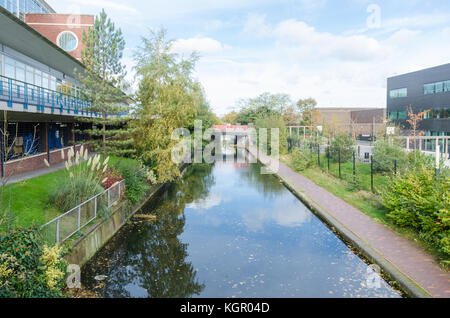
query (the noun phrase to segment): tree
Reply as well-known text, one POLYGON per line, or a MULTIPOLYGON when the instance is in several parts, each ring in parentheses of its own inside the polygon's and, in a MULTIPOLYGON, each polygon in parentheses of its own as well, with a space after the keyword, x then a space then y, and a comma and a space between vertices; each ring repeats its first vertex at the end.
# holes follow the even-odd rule
POLYGON ((283 114, 283 118, 286 125, 287 126, 295 126, 299 124, 299 115, 296 110, 293 106, 289 106, 284 112, 283 114))
POLYGON ((136 70, 139 80, 139 89, 137 95, 138 106, 137 113, 138 120, 134 124, 133 137, 135 141, 135 145, 139 158, 155 172, 159 182, 171 181, 180 176, 178 164, 170 159, 172 148, 180 141, 172 140, 171 135, 176 128, 193 128, 195 119, 202 113, 208 118, 210 110, 206 104, 202 88, 198 81, 194 80, 192 75, 198 55, 193 54, 187 59, 181 57, 171 51, 172 41, 166 40, 166 31, 163 29, 156 32, 152 32, 150 38, 142 38, 142 45, 135 54, 136 70))
POLYGON ((104 10, 95 18, 93 27, 83 34, 83 43, 85 47, 81 54, 81 60, 85 67, 81 72, 75 71, 80 82, 82 95, 93 104, 88 111, 100 113, 102 117, 88 120, 94 125, 102 127, 101 131, 95 130, 84 131, 94 137, 101 137, 101 142, 91 142, 94 148, 101 148, 105 154, 107 151, 107 138, 115 141, 117 147, 117 140, 124 140, 128 135, 125 129, 119 129, 130 119, 127 117, 119 117, 118 114, 128 110, 128 108, 123 106, 127 101, 127 96, 122 92, 125 88, 125 83, 124 78, 126 74, 125 66, 121 62, 125 46, 125 42, 120 29, 116 29, 114 24, 107 16, 104 10), (108 126, 113 127, 111 131, 107 132, 106 127, 108 126))
POLYGON ((314 120, 313 122, 314 111, 317 105, 317 103, 315 99, 311 98, 306 98, 308 99, 301 99, 297 102, 297 106, 300 112, 302 118, 301 123, 304 126, 309 126, 309 127, 313 126, 314 120))
POLYGON ((410 135, 409 135, 414 143, 415 154, 416 154, 417 146, 417 137, 423 136, 425 134, 424 131, 420 131, 418 130, 420 122, 422 121, 426 113, 427 112, 420 112, 416 114, 413 111, 411 105, 408 109, 408 117, 407 122, 410 126, 410 135))
POLYGON ((254 123, 259 118, 268 116, 275 115, 281 116, 284 112, 292 103, 291 98, 286 94, 271 94, 266 92, 254 98, 242 99, 238 101, 238 105, 240 109, 237 120, 243 124, 254 123))
POLYGON ((233 111, 223 116, 221 119, 224 124, 235 124, 239 121, 237 121, 238 117, 238 113, 235 111, 233 111))

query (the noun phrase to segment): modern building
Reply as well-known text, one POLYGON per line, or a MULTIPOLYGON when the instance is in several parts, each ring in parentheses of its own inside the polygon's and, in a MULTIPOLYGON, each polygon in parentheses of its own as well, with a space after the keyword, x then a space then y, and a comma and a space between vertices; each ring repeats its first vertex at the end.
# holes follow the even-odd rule
POLYGON ((387 79, 387 106, 388 116, 391 120, 407 129, 410 128, 407 122, 408 113, 408 109, 412 109, 415 114, 422 112, 426 112, 424 119, 419 125, 419 129, 425 132, 425 136, 450 136, 450 64, 443 65, 393 77, 387 79))
POLYGON ((0 6, 4 8, 10 12, 18 18, 25 21, 25 13, 42 13, 46 14, 55 13, 55 12, 45 1, 41 0, 0 0, 0 6))
POLYGON ((313 119, 317 125, 322 125, 332 133, 340 133, 353 135, 360 138, 385 133, 386 108, 357 108, 335 107, 330 107, 328 108, 316 108, 316 113, 313 119))
MULTIPOLYGON (((61 161, 60 149, 67 149, 83 141, 86 135, 75 133, 91 126, 79 119, 90 117, 99 117, 100 114, 89 111, 90 103, 82 98, 79 90, 79 86, 73 69, 83 70, 84 66, 71 54, 57 45, 58 39, 54 33, 41 30, 44 35, 37 31, 37 25, 30 26, 21 19, 22 8, 32 8, 37 2, 41 9, 53 13, 48 16, 51 20, 54 12, 44 1, 6 1, 6 10, 4 7, 5 1, 0 1, 0 60, 0 128, 8 136, 1 138, 1 176, 24 172, 45 167, 43 158, 49 160, 51 164, 61 161), (19 14, 15 14, 18 7, 13 7, 13 2, 19 7, 19 14), (22 158, 26 154, 27 158, 22 158)), ((65 30, 58 29, 59 34, 65 30)), ((80 17, 82 22, 85 17, 80 17)))

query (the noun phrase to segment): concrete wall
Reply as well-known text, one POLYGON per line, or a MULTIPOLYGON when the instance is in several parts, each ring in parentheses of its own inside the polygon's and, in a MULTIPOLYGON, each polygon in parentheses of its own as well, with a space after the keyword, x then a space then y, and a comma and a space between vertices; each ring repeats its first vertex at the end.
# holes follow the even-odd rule
POLYGON ((131 208, 124 202, 120 205, 112 215, 112 216, 97 224, 88 230, 86 234, 75 242, 71 253, 65 257, 66 261, 70 264, 75 264, 81 267, 100 249, 115 235, 131 216, 139 210, 161 189, 163 185, 158 185, 151 188, 143 201, 131 208))

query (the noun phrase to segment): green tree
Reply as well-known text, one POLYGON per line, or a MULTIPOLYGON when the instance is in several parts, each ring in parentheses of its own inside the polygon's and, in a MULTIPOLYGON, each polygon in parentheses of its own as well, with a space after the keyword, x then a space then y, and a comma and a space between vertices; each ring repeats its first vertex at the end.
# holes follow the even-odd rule
POLYGON ((109 140, 116 144, 111 144, 109 148, 124 146, 118 141, 125 141, 129 135, 125 129, 120 129, 130 119, 127 117, 120 117, 116 115, 128 110, 128 108, 123 106, 127 103, 127 96, 122 92, 126 87, 124 79, 126 72, 125 67, 122 63, 123 51, 125 47, 125 42, 120 29, 116 29, 115 25, 107 16, 104 10, 95 18, 93 27, 89 28, 88 32, 84 32, 82 41, 85 47, 81 54, 81 60, 85 67, 82 71, 75 70, 80 83, 82 95, 93 104, 88 111, 100 113, 100 117, 87 120, 94 125, 102 127, 101 130, 94 129, 83 132, 95 137, 101 137, 100 141, 96 138, 91 143, 94 149, 100 148, 106 154, 109 140), (112 128, 107 133, 107 126, 112 128))
POLYGON ((237 121, 243 124, 255 123, 257 119, 273 115, 277 115, 281 116, 285 111, 292 103, 291 98, 286 94, 271 94, 266 92, 254 98, 242 99, 238 101, 238 105, 240 109, 238 116, 237 121))
POLYGON ((302 120, 301 121, 301 125, 306 126, 313 126, 314 124, 314 120, 313 120, 315 108, 316 108, 317 104, 316 100, 312 98, 309 98, 305 99, 301 99, 297 102, 297 106, 301 115, 302 120))
POLYGON ((142 39, 142 45, 135 54, 137 75, 140 81, 137 96, 138 105, 137 114, 138 119, 135 123, 133 134, 138 155, 156 174, 159 182, 171 181, 180 176, 178 164, 171 160, 171 149, 180 141, 172 140, 171 135, 176 128, 192 128, 195 120, 200 113, 204 115, 209 112, 209 107, 205 103, 203 91, 199 82, 193 79, 192 75, 198 55, 192 54, 187 60, 171 52, 172 41, 166 40, 166 31, 162 29, 156 32, 152 32, 151 37, 142 39))

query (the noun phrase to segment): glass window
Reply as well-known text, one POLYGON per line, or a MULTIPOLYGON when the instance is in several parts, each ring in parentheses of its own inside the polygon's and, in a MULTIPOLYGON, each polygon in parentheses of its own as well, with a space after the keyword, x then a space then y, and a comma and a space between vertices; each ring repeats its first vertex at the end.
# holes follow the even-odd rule
POLYGON ((424 87, 424 94, 426 95, 430 94, 434 94, 435 90, 435 85, 434 83, 432 84, 425 84, 424 87))
POLYGON ((444 81, 444 92, 450 92, 450 81, 446 81, 445 83, 444 81))
POLYGON ((407 88, 402 88, 400 89, 391 90, 390 92, 390 98, 400 98, 407 97, 407 88))
POLYGON ((16 68, 16 80, 23 81, 25 81, 25 70, 21 68, 16 68))
POLYGON ((5 76, 11 78, 15 79, 15 67, 13 65, 7 64, 5 62, 5 76))
POLYGON ((64 31, 59 35, 57 40, 58 46, 59 46, 64 50, 68 52, 75 50, 78 45, 78 40, 74 33, 66 31, 64 31))
POLYGON ((30 84, 34 84, 34 69, 32 68, 27 66, 26 71, 26 82, 30 84))
POLYGON ((398 119, 406 119, 407 117, 407 112, 405 111, 399 111, 398 114, 398 119))
POLYGON ((436 83, 435 86, 435 93, 442 93, 443 91, 444 86, 444 82, 438 82, 440 83, 436 83))
POLYGON ((42 73, 42 87, 47 88, 48 90, 49 86, 49 75, 45 73, 42 73))

